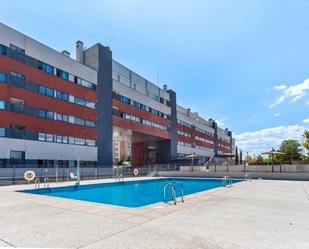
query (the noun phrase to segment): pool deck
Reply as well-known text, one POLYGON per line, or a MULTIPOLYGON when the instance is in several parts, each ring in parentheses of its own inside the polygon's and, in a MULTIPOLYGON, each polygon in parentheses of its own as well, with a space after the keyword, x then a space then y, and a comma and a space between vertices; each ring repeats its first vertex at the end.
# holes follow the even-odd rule
MULTIPOLYGON (((140 208, 125 208, 74 200, 23 193, 14 191, 29 188, 29 185, 0 187, 0 247, 81 248, 85 249, 92 248, 175 248, 179 249, 198 248, 217 249, 236 248, 250 249, 309 248, 309 182, 287 181, 256 180, 249 182, 236 183, 233 188, 218 188, 185 197, 185 203, 171 205, 160 203, 140 208)), ((103 180, 99 181, 86 181, 81 184, 103 182, 107 182, 112 180, 103 180)), ((57 183, 50 186, 65 186, 69 183, 57 183)))

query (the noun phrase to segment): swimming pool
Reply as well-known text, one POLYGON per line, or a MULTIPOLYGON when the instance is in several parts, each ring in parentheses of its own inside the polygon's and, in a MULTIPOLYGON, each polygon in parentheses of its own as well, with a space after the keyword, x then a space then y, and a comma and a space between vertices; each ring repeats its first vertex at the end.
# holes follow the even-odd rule
MULTIPOLYGON (((46 189, 27 190, 21 191, 27 193, 58 197, 93 202, 114 205, 133 208, 140 207, 164 201, 164 185, 167 183, 174 183, 178 182, 183 185, 184 195, 187 195, 211 189, 216 188, 221 186, 221 179, 203 179, 181 178, 162 178, 160 179, 142 180, 121 182, 117 183, 106 183, 98 184, 80 185, 76 190, 73 186, 67 187, 61 187, 46 189)), ((166 194, 167 192, 166 199, 170 202, 172 199, 171 189, 167 189, 166 194)), ((175 184, 177 197, 179 197, 181 192, 179 184, 175 184)), ((241 181, 239 180, 233 180, 233 183, 241 181)))

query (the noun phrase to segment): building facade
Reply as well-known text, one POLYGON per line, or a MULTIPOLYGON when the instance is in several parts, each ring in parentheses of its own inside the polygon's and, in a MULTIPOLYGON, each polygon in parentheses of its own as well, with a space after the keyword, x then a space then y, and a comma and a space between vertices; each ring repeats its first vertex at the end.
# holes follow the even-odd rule
POLYGON ((176 93, 165 85, 162 89, 113 59, 111 49, 98 43, 85 50, 82 41, 76 42, 76 60, 66 51, 58 52, 0 23, 0 167, 21 166, 52 166, 56 163, 66 167, 75 167, 77 160, 84 166, 112 167, 111 165, 126 162, 136 166, 171 162, 183 158, 187 155, 193 153, 205 159, 233 151, 233 140, 231 131, 219 128, 214 120, 206 120, 198 114, 177 104, 176 93))

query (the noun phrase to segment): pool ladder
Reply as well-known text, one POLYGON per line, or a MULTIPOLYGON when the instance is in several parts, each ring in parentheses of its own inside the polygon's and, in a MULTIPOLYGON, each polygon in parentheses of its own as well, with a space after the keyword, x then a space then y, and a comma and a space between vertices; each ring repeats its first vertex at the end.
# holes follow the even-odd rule
MULTIPOLYGON (((45 188, 49 189, 49 178, 47 177, 45 177, 43 183, 43 188, 45 188)), ((40 179, 38 176, 35 180, 35 189, 40 189, 40 179)))
POLYGON ((122 167, 113 167, 113 177, 116 183, 117 182, 124 182, 124 168, 122 167))
POLYGON ((229 176, 223 176, 222 179, 222 187, 229 187, 229 188, 233 186, 232 178, 229 176))
POLYGON ((169 202, 166 199, 166 190, 168 186, 171 186, 172 195, 172 199, 175 206, 177 204, 176 189, 175 184, 179 185, 181 192, 181 202, 184 202, 184 197, 183 199, 184 192, 183 185, 179 182, 175 182, 177 183, 166 183, 164 186, 164 202, 167 203, 169 202))

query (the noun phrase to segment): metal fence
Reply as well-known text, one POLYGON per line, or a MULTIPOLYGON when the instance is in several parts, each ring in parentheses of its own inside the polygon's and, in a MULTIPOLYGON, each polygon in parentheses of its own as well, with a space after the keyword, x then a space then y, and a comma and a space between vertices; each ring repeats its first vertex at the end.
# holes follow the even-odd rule
MULTIPOLYGON (((90 180, 110 178, 115 178, 115 170, 117 167, 108 166, 110 167, 103 166, 89 167, 46 167, 42 167, 34 165, 25 167, 24 165, 10 165, 10 168, 0 168, 0 185, 25 184, 28 182, 24 179, 25 172, 30 170, 35 172, 37 178, 40 178, 41 182, 42 182, 44 178, 48 177, 50 182, 55 182, 76 181, 70 177, 70 172, 75 174, 79 171, 81 181, 82 180, 90 180)), ((131 167, 121 166, 121 174, 125 177, 134 177, 134 169, 138 170, 137 176, 155 176, 158 171, 179 171, 179 166, 176 164, 162 164, 158 165, 154 165, 139 167, 131 167)))

